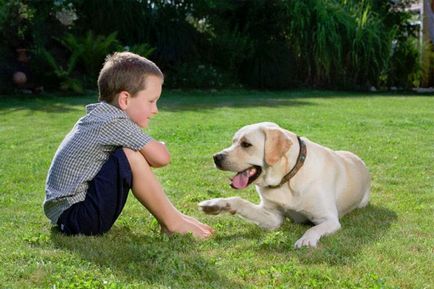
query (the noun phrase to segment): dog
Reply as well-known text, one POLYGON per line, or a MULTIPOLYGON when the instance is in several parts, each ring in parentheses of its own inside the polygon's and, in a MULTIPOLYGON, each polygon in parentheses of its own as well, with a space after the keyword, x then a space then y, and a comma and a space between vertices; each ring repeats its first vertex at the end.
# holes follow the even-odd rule
POLYGON ((199 202, 199 207, 204 213, 216 215, 225 212, 236 214, 247 220, 255 223, 265 229, 276 229, 280 227, 286 217, 290 217, 295 223, 311 222, 314 226, 307 230, 301 238, 295 242, 295 248, 300 248, 304 246, 315 247, 322 236, 329 235, 341 229, 340 218, 354 209, 364 207, 369 203, 371 179, 365 163, 355 154, 345 151, 334 151, 279 127, 276 123, 265 122, 245 126, 237 131, 233 138, 232 145, 213 156, 216 167, 221 170, 236 172, 235 176, 231 179, 231 186, 235 189, 243 189, 254 183, 261 200, 259 206, 239 197, 219 198, 199 202))

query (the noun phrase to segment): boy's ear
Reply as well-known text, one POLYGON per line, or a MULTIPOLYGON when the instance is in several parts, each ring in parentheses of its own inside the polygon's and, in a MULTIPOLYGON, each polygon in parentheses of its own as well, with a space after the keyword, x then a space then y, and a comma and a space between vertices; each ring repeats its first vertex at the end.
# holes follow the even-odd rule
POLYGON ((117 103, 118 107, 122 110, 125 110, 127 107, 128 106, 129 94, 127 91, 122 91, 118 94, 117 103))

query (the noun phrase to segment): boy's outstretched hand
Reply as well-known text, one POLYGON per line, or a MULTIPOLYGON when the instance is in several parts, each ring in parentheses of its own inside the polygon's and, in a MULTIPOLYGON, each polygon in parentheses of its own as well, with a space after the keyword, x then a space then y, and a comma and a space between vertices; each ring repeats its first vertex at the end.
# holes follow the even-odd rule
POLYGON ((186 234, 191 233, 195 238, 202 239, 206 239, 210 237, 214 233, 214 229, 207 225, 200 222, 196 219, 190 216, 185 215, 181 213, 180 219, 172 225, 171 229, 170 229, 163 225, 161 225, 161 232, 166 234, 170 236, 171 235, 177 233, 182 234, 186 234))

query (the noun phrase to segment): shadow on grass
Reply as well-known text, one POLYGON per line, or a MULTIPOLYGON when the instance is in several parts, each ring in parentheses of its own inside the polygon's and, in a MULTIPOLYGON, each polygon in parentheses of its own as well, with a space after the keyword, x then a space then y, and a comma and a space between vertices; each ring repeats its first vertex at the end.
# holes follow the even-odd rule
POLYGON ((228 240, 239 240, 246 239, 257 240, 257 242, 251 243, 246 250, 252 250, 256 251, 260 254, 272 255, 277 254, 284 256, 295 256, 302 264, 317 264, 326 263, 330 265, 342 265, 357 262, 357 256, 363 248, 374 244, 384 236, 390 227, 397 219, 396 213, 386 208, 373 205, 369 205, 367 208, 355 210, 341 219, 342 229, 332 235, 323 237, 319 242, 317 248, 310 248, 294 249, 294 243, 313 225, 305 224, 295 224, 288 219, 281 228, 275 231, 266 231, 256 227, 251 227, 243 232, 236 232, 217 237, 217 241, 223 243, 228 243, 228 240))
POLYGON ((290 93, 286 94, 285 93, 267 92, 262 93, 254 92, 250 94, 245 92, 239 94, 231 92, 227 94, 221 93, 214 95, 208 95, 204 94, 200 95, 183 95, 177 96, 170 94, 166 97, 162 97, 160 101, 160 106, 163 111, 169 111, 173 112, 182 111, 198 111, 205 110, 220 109, 225 107, 230 108, 266 107, 275 107, 316 105, 308 99, 304 99, 297 97, 297 94, 290 93))
POLYGON ((236 108, 259 107, 296 106, 304 106, 309 105, 311 106, 318 105, 310 99, 319 98, 327 98, 331 99, 342 98, 358 98, 381 97, 406 97, 410 96, 427 97, 427 95, 421 94, 416 94, 413 92, 388 92, 380 93, 353 91, 335 91, 323 90, 299 89, 297 90, 269 91, 245 90, 227 90, 211 92, 203 91, 178 91, 174 90, 164 93, 159 103, 162 110, 175 111, 209 109, 216 109, 224 107, 236 108))
MULTIPOLYGON (((273 91, 237 90, 207 91, 200 91, 164 90, 163 94, 159 102, 160 109, 163 111, 196 111, 206 109, 218 109, 224 107, 236 108, 259 107, 296 106, 313 105, 317 105, 310 98, 348 98, 381 97, 405 97, 412 96, 429 97, 429 95, 417 94, 410 92, 389 92, 383 93, 334 91, 301 89, 299 90, 273 91)), ((22 110, 42 111, 50 113, 65 112, 78 109, 74 106, 82 106, 84 111, 84 105, 97 102, 97 92, 94 93, 82 96, 49 94, 32 95, 0 96, 0 111, 4 113, 22 110)))
MULTIPOLYGON (((307 264, 327 263, 330 265, 342 265, 358 261, 357 256, 364 248, 374 244, 386 234, 390 227, 397 219, 396 213, 386 208, 374 205, 370 205, 365 208, 356 210, 343 217, 341 220, 342 229, 333 235, 322 238, 317 249, 311 249, 305 248, 301 250, 297 250, 295 254, 302 263, 307 264)), ((310 227, 305 227, 306 230, 310 227)))
POLYGON ((54 227, 51 232, 51 238, 55 246, 69 251, 77 255, 82 259, 97 264, 98 266, 110 268, 121 281, 128 283, 129 279, 157 287, 161 285, 170 288, 216 288, 239 288, 240 285, 218 274, 214 266, 213 262, 201 256, 197 243, 192 237, 184 236, 174 236, 170 238, 166 236, 156 236, 138 235, 132 232, 126 227, 114 227, 108 234, 98 237, 72 236, 68 237, 61 234, 54 227))
POLYGON ((0 111, 2 114, 25 110, 46 112, 47 113, 60 113, 74 111, 82 111, 84 114, 85 108, 84 110, 85 105, 94 102, 98 102, 96 97, 83 96, 79 97, 63 97, 48 95, 47 96, 41 95, 36 96, 32 95, 22 95, 24 96, 4 97, 0 97, 0 111))
POLYGON ((332 235, 323 237, 319 242, 317 248, 304 248, 297 250, 293 248, 294 244, 304 233, 311 225, 288 224, 291 231, 285 241, 276 243, 270 242, 261 246, 261 249, 284 253, 289 253, 299 259, 302 264, 317 264, 326 263, 330 265, 342 265, 354 262, 357 262, 357 256, 364 247, 368 247, 372 244, 374 244, 386 234, 390 227, 397 219, 396 213, 386 208, 373 205, 370 205, 365 208, 356 210, 343 217, 341 220, 342 229, 332 235))
MULTIPOLYGON (((163 95, 159 102, 159 106, 162 111, 170 111, 174 112, 181 111, 198 111, 206 109, 218 109, 224 107, 236 108, 251 107, 266 107, 289 106, 314 105, 309 101, 297 99, 298 93, 284 93, 266 92, 262 93, 256 92, 219 92, 208 94, 204 91, 196 92, 180 92, 179 94, 170 91, 167 95, 163 95)), ((49 113, 58 113, 76 110, 84 111, 85 105, 97 102, 97 96, 88 96, 70 97, 49 95, 45 96, 40 95, 36 97, 25 95, 24 96, 6 97, 0 97, 0 110, 3 114, 22 110, 41 111, 49 113)))

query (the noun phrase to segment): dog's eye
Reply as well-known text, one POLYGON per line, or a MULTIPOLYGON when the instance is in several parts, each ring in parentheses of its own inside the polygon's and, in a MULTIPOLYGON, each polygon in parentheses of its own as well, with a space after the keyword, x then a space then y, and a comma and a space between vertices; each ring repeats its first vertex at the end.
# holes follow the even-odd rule
POLYGON ((242 141, 240 145, 242 146, 240 147, 247 148, 253 146, 249 143, 244 141, 243 142, 242 141))

